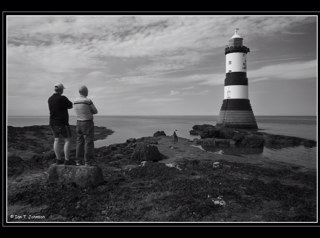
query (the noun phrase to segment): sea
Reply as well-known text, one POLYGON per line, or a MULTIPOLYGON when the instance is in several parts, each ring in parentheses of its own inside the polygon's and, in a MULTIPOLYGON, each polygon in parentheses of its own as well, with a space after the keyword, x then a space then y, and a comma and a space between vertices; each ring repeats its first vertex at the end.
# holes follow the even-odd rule
MULTIPOLYGON (((94 141, 96 148, 116 143, 122 143, 131 138, 137 138, 151 136, 157 131, 163 131, 168 135, 172 135, 175 129, 179 137, 190 139, 198 138, 198 136, 191 136, 189 133, 193 125, 197 125, 208 124, 215 125, 217 120, 218 116, 210 116, 206 115, 204 116, 95 116, 94 121, 96 126, 103 126, 113 130, 115 132, 103 140, 94 141)), ((267 133, 300 137, 317 141, 317 116, 256 116, 257 123, 260 130, 267 133)), ((303 166, 309 169, 317 169, 317 147, 309 148, 302 146, 279 149, 270 149, 265 147, 262 152, 255 154, 239 154, 239 156, 246 156, 252 158, 259 156, 273 160, 303 166)), ((7 121, 7 125, 19 127, 37 125, 48 125, 49 120, 48 116, 8 116, 7 121)), ((72 126, 76 124, 76 117, 70 116, 69 122, 72 126)))

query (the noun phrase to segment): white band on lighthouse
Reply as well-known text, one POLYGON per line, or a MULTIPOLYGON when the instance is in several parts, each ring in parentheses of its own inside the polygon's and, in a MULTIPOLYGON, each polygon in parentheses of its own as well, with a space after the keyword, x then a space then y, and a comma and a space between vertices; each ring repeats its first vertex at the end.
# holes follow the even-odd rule
POLYGON ((246 53, 237 52, 235 53, 230 53, 226 55, 226 73, 237 72, 246 72, 246 53))
POLYGON ((224 87, 224 99, 248 99, 248 86, 244 85, 229 85, 224 87))

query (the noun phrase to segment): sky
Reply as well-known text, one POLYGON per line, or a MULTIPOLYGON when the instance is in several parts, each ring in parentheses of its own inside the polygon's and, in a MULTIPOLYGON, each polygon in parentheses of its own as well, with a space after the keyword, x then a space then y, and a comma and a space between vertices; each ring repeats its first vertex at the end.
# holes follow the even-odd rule
MULTIPOLYGON (((218 115, 223 101, 225 70, 225 58, 224 49, 233 33, 235 28, 239 28, 238 32, 244 39, 244 45, 250 48, 247 58, 247 74, 249 85, 249 98, 255 115, 317 115, 317 16, 262 16, 236 15, 216 16, 212 15, 202 16, 129 15, 121 16, 42 15, 8 15, 7 20, 7 116, 20 116, 49 115, 47 99, 53 94, 54 83, 61 82, 65 87, 64 95, 72 101, 78 96, 78 88, 85 84, 89 90, 89 97, 98 109, 100 115, 218 115)), ((74 111, 70 110, 69 115, 75 115, 74 111)))

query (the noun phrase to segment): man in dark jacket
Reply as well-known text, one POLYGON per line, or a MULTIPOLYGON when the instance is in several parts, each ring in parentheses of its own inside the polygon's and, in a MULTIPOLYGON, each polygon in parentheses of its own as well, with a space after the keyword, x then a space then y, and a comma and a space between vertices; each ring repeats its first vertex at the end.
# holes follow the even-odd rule
POLYGON ((66 96, 62 96, 64 88, 63 84, 59 83, 54 86, 55 93, 48 99, 48 103, 50 112, 50 124, 54 137, 54 146, 53 146, 56 157, 56 164, 63 164, 63 161, 61 157, 60 140, 61 137, 64 138, 64 151, 65 159, 64 164, 71 165, 76 162, 70 160, 70 149, 71 131, 69 125, 69 120, 68 109, 71 109, 73 106, 72 102, 70 102, 66 96))

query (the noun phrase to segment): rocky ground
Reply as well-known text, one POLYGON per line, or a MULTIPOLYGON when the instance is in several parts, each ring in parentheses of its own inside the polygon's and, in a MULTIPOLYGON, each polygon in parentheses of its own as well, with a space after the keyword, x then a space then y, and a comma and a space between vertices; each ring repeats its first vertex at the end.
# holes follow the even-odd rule
MULTIPOLYGON (((303 143, 307 146, 315 146, 315 142, 281 137, 244 131, 231 135, 223 136, 233 131, 223 132, 217 128, 204 126, 214 132, 209 132, 203 127, 195 126, 192 133, 201 134, 201 139, 193 141, 181 138, 175 144, 172 138, 159 131, 152 137, 129 139, 125 142, 95 149, 95 163, 103 170, 104 182, 96 188, 83 188, 73 184, 56 184, 48 183, 48 167, 55 160, 51 150, 52 140, 46 128, 37 127, 38 131, 31 128, 8 128, 8 221, 98 221, 113 222, 122 221, 204 221, 208 222, 225 221, 316 221, 316 170, 305 170, 301 167, 260 158, 250 159, 245 157, 221 154, 206 150, 201 147, 251 147, 258 148, 269 143, 277 145, 294 143, 299 144, 303 143), (30 157, 25 155, 29 153, 35 153, 30 157), (23 135, 28 134, 28 141, 23 135), (16 217, 24 214, 28 216, 16 217), (254 141, 251 136, 256 136, 254 141)), ((105 136, 112 132, 101 127, 101 134, 105 136)))

